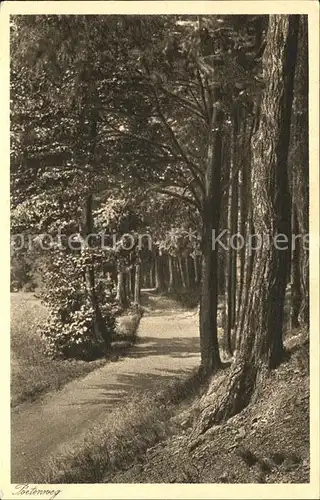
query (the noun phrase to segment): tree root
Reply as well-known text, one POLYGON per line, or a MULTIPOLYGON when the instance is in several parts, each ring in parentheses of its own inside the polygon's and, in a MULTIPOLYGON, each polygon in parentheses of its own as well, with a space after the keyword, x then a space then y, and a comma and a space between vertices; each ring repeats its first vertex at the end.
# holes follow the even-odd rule
POLYGON ((196 443, 200 436, 207 432, 213 425, 217 425, 228 420, 228 419, 241 412, 249 403, 255 389, 257 370, 253 367, 244 362, 239 361, 232 370, 225 384, 223 384, 212 404, 208 405, 202 412, 198 421, 191 434, 191 445, 196 443))

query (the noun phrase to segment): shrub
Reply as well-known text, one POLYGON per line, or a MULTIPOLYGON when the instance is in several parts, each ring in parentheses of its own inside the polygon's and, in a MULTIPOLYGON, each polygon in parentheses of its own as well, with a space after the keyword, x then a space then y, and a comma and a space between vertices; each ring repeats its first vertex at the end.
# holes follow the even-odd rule
POLYGON ((27 258, 26 251, 22 250, 23 251, 12 251, 11 256, 11 291, 17 291, 22 289, 25 285, 31 281, 31 273, 32 269, 30 263, 27 258))
POLYGON ((23 287, 22 290, 25 292, 34 292, 36 288, 36 284, 32 281, 27 282, 23 287))
MULTIPOLYGON (((40 296, 49 309, 49 317, 47 323, 41 333, 45 341, 47 354, 54 357, 76 358, 89 360, 105 354, 105 343, 103 339, 96 338, 93 329, 95 313, 85 282, 85 266, 92 265, 98 271, 99 262, 89 249, 81 252, 72 252, 66 249, 57 248, 51 252, 51 257, 44 271, 44 286, 40 296)), ((115 318, 112 311, 113 303, 113 297, 107 295, 96 279, 96 295, 107 331, 111 334, 115 329, 115 318)))

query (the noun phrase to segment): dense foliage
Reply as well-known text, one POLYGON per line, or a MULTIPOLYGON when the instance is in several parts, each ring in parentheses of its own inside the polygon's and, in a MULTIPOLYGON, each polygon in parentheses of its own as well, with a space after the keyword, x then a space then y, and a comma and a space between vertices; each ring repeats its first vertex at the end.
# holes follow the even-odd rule
MULTIPOLYGON (((83 239, 94 232, 97 237, 88 239, 88 245, 71 252, 51 247, 43 261, 42 297, 51 311, 51 321, 44 332, 50 352, 68 356, 76 352, 91 353, 99 343, 110 349, 114 298, 106 295, 105 279, 115 292, 119 310, 139 301, 141 286, 166 290, 200 288, 200 330, 202 369, 207 375, 221 367, 217 325, 218 300, 224 301, 224 344, 230 355, 239 347, 246 331, 255 332, 254 321, 245 327, 252 273, 256 261, 246 246, 240 249, 212 249, 212 234, 226 227, 228 236, 239 231, 245 240, 253 233, 264 204, 273 206, 270 215, 277 212, 279 200, 265 200, 257 206, 253 200, 258 169, 270 160, 270 175, 288 201, 288 190, 301 192, 305 209, 309 195, 302 188, 301 168, 295 167, 298 189, 285 168, 278 172, 277 158, 271 161, 267 154, 275 149, 287 166, 288 144, 284 138, 290 131, 292 91, 295 61, 288 63, 286 49, 281 42, 287 35, 294 54, 299 22, 303 34, 304 19, 261 16, 18 16, 12 19, 11 102, 12 145, 11 166, 12 232, 27 232, 33 238, 45 233, 55 238, 62 229, 64 236, 77 235, 83 239), (105 255, 100 249, 104 232, 109 242, 112 235, 117 237, 105 255), (265 152, 260 149, 266 129, 274 144, 265 152), (263 106, 267 102, 277 102, 273 122, 263 106), (281 92, 289 95, 284 105, 273 88, 275 76, 281 92), (139 233, 151 234, 151 248, 146 242, 140 247, 139 233), (278 65, 276 75, 268 72, 269 61, 278 65), (266 58, 277 49, 277 61, 266 58), (278 129, 281 141, 269 132, 278 129), (287 122, 275 121, 285 114, 287 122)), ((305 89, 297 85, 294 110, 295 122, 306 115, 305 89)), ((307 253, 301 253, 296 275, 297 290, 306 290, 307 253)), ((271 303, 282 303, 289 276, 285 275, 275 293, 271 303)), ((301 227, 305 227, 306 209, 299 210, 296 193, 292 201, 301 227)), ((307 322, 306 313, 299 314, 302 298, 296 293, 295 318, 307 322)), ((295 137, 290 149, 305 156, 295 137)), ((287 224, 291 207, 288 202, 284 218, 287 224)), ((263 194, 273 195, 270 189, 263 194)))

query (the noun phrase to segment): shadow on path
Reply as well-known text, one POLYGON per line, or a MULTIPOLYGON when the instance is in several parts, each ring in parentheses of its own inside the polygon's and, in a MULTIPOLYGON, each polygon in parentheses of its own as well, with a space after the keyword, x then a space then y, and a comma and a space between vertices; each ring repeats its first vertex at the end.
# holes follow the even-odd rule
POLYGON ((140 358, 148 356, 160 356, 165 355, 172 358, 185 357, 192 357, 199 354, 199 337, 190 337, 186 338, 182 337, 165 338, 155 337, 143 337, 143 339, 138 339, 134 349, 127 356, 131 358, 140 358))

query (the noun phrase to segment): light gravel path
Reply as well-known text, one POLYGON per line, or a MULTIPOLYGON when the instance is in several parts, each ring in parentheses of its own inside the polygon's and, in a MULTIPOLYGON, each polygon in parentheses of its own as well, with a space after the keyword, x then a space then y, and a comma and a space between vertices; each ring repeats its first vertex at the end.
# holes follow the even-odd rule
POLYGON ((142 392, 153 392, 159 388, 159 383, 163 389, 177 378, 185 378, 200 362, 198 326, 198 315, 194 312, 182 310, 174 301, 156 296, 150 291, 143 293, 143 303, 146 309, 138 329, 138 341, 125 357, 116 362, 111 362, 81 378, 69 383, 59 392, 48 394, 40 400, 32 403, 22 404, 12 410, 11 427, 12 444, 11 449, 12 483, 32 483, 34 472, 44 464, 48 456, 59 452, 66 445, 70 444, 82 434, 90 430, 90 426, 100 422, 116 408, 126 403, 130 397, 138 395, 142 392))

